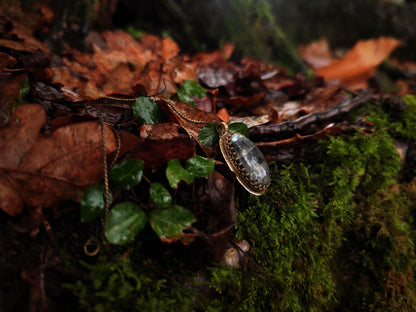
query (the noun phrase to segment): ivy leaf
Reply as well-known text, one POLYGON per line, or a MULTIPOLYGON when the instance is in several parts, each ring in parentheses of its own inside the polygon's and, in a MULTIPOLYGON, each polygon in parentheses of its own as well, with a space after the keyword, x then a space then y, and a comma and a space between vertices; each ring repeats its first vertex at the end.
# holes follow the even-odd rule
POLYGON ((133 242, 138 234, 145 226, 147 222, 147 217, 145 212, 137 205, 131 202, 123 202, 113 207, 109 213, 105 227, 105 235, 109 242, 115 244, 124 244, 133 242))
POLYGON ((178 188, 178 183, 182 180, 189 184, 193 182, 195 177, 206 177, 212 172, 214 168, 215 160, 202 157, 198 155, 187 160, 184 168, 181 164, 178 159, 173 159, 169 161, 166 171, 166 175, 169 182, 169 185, 173 188, 178 188))
POLYGON ((214 169, 215 160, 214 160, 197 155, 187 160, 185 167, 192 176, 197 177, 208 177, 209 173, 210 175, 214 169))
POLYGON ((201 98, 205 96, 206 94, 206 90, 200 85, 196 82, 191 80, 185 80, 181 88, 177 90, 177 94, 179 98, 182 102, 185 102, 193 106, 195 106, 195 102, 193 101, 191 97, 197 97, 201 98))
MULTIPOLYGON (((205 126, 201 131, 198 138, 201 144, 207 146, 213 146, 218 143, 219 139, 219 136, 216 127, 217 127, 217 123, 210 123, 205 126)), ((237 122, 238 123, 233 123, 228 126, 228 131, 231 133, 238 132, 246 136, 247 137, 249 137, 249 133, 247 125, 243 123, 237 122)))
POLYGON ((183 230, 189 227, 196 220, 194 215, 188 210, 178 205, 174 205, 167 209, 156 209, 150 212, 149 217, 149 221, 153 229, 156 233, 163 241, 170 242, 180 239, 184 236, 183 230))
MULTIPOLYGON (((91 186, 84 195, 81 201, 81 222, 88 222, 93 220, 97 218, 104 212, 105 208, 105 189, 103 185, 99 184, 94 184, 96 185, 91 186)), ((112 195, 109 191, 109 205, 112 201, 112 195)))
POLYGON ((157 124, 166 121, 166 115, 164 111, 153 101, 152 101, 146 97, 139 97, 132 106, 132 109, 135 116, 139 117, 139 120, 144 124, 157 124))
POLYGON ((230 133, 238 132, 242 134, 247 137, 249 137, 249 132, 248 128, 246 124, 239 122, 235 122, 237 123, 233 123, 228 126, 228 129, 230 133))
POLYGON ((110 182, 113 186, 117 188, 126 190, 130 190, 140 182, 143 174, 144 163, 142 160, 132 159, 128 159, 130 160, 125 160, 113 166, 109 173, 109 178, 110 182))
POLYGON ((150 187, 150 195, 152 199, 155 203, 157 205, 164 208, 168 208, 171 204, 172 199, 170 194, 168 190, 161 184, 156 182, 157 183, 152 183, 150 187))
POLYGON ((177 159, 173 159, 169 160, 168 165, 166 169, 166 175, 169 182, 169 185, 173 188, 177 188, 179 182, 182 180, 189 184, 193 182, 194 178, 194 176, 188 172, 189 171, 184 168, 183 168, 179 160, 177 159))
POLYGON ((202 129, 198 137, 199 140, 202 145, 209 146, 213 146, 218 143, 219 139, 219 137, 218 133, 216 129, 217 125, 217 123, 209 123, 203 128, 202 129))

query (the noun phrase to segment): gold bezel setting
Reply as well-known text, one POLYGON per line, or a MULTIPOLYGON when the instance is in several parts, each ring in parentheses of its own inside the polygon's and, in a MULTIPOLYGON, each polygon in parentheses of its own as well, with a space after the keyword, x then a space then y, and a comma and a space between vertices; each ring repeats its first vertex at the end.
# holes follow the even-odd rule
MULTIPOLYGON (((250 175, 250 171, 253 168, 245 168, 236 152, 233 147, 231 140, 232 134, 228 133, 228 127, 226 123, 222 123, 218 125, 217 129, 220 135, 219 143, 221 152, 225 160, 231 171, 236 174, 237 179, 244 188, 251 193, 258 196, 264 194, 270 183, 266 184, 259 183, 257 180, 253 179, 250 175)), ((255 146, 253 142, 246 140, 255 146)), ((258 152, 262 155, 260 151, 258 152)))

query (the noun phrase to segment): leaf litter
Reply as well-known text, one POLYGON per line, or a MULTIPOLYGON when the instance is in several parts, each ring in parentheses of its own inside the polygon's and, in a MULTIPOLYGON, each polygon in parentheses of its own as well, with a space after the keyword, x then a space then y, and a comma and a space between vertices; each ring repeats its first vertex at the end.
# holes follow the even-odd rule
MULTIPOLYGON (((316 68, 315 73, 329 81, 339 81, 339 86, 327 86, 322 79, 307 80, 304 76, 287 76, 283 70, 253 58, 243 59, 240 64, 229 61, 234 49, 232 44, 225 44, 222 50, 192 56, 181 54, 178 45, 168 38, 145 35, 138 42, 128 33, 120 31, 91 32, 86 40, 91 52, 84 52, 68 46, 60 55, 52 54, 46 45, 38 40, 34 34, 39 28, 46 33, 52 16, 47 6, 42 6, 41 14, 37 16, 37 29, 24 24, 24 12, 18 20, 0 14, 1 21, 12 25, 0 43, 10 54, 2 53, 3 102, 1 108, 4 113, 3 121, 10 120, 2 130, 2 159, 1 208, 11 215, 21 214, 23 207, 47 207, 60 200, 79 200, 86 187, 99 182, 102 176, 100 125, 97 119, 105 120, 105 143, 108 156, 116 151, 118 142, 110 126, 130 133, 122 135, 122 152, 118 157, 144 160, 145 172, 156 173, 174 159, 183 161, 195 155, 198 146, 206 156, 220 159, 213 135, 209 144, 201 144, 199 136, 205 125, 221 121, 216 115, 217 109, 221 117, 235 121, 243 121, 250 125, 250 135, 264 152, 267 159, 282 159, 274 152, 278 146, 280 154, 288 154, 282 150, 283 142, 275 141, 282 138, 282 125, 305 115, 329 111, 348 97, 342 88, 360 86, 374 73, 375 69, 400 42, 390 38, 362 41, 341 60, 331 60, 327 43, 323 40, 301 50, 301 55, 316 68), (41 106, 27 105, 20 107, 9 117, 21 83, 26 75, 15 70, 25 70, 29 75, 31 87, 28 98, 41 106), (14 50, 28 53, 19 59, 12 55, 14 50), (41 67, 46 58, 49 66, 41 67), (188 103, 196 105, 193 109, 188 103)), ((321 125, 308 128, 308 138, 315 140, 323 135, 332 135, 343 131, 339 126, 336 131, 324 127, 330 120, 321 125)), ((287 134, 290 146, 285 150, 302 149, 301 139, 293 135, 303 129, 298 128, 287 134), (290 135, 297 139, 290 143, 290 135)), ((291 153, 286 161, 297 155, 291 153)))

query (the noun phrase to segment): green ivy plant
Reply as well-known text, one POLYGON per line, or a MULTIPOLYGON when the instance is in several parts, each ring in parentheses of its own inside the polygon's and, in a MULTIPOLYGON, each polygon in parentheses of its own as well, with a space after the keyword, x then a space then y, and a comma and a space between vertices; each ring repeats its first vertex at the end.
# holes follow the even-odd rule
MULTIPOLYGON (((148 222, 158 236, 164 241, 171 242, 179 239, 188 242, 183 231, 196 221, 195 216, 188 210, 181 206, 172 203, 172 198, 168 190, 159 181, 150 184, 149 192, 150 198, 156 208, 148 212, 139 204, 128 201, 118 203, 109 211, 105 226, 105 236, 110 243, 123 245, 133 242, 148 222)), ((191 185, 196 177, 208 177, 214 169, 214 160, 205 158, 197 155, 187 160, 184 168, 177 158, 169 161, 166 171, 166 175, 169 185, 173 188, 177 188, 181 180, 191 185)), ((109 173, 109 183, 112 188, 124 191, 132 191, 142 181, 144 165, 143 160, 127 159, 112 167, 109 173)), ((91 222, 104 214, 105 208, 105 187, 101 184, 95 184, 88 189, 81 201, 81 222, 91 222)), ((111 191, 108 198, 111 205, 112 199, 111 191)))
MULTIPOLYGON (((202 129, 200 133, 198 138, 201 144, 205 145, 206 146, 213 146, 218 143, 219 139, 219 137, 218 133, 216 129, 217 125, 217 123, 209 123, 202 129)), ((247 137, 249 137, 249 133, 248 128, 246 124, 239 122, 235 122, 237 123, 232 123, 228 125, 228 131, 231 133, 238 132, 246 136, 247 137)))
POLYGON ((185 102, 195 107, 195 103, 192 97, 196 97, 201 98, 205 96, 207 92, 206 91, 203 87, 196 82, 191 80, 184 80, 183 85, 177 90, 177 94, 180 101, 185 102))

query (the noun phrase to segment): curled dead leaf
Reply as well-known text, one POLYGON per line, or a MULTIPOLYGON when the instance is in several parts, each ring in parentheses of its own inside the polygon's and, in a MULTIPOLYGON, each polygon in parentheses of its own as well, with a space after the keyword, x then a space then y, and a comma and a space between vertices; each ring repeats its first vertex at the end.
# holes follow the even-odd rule
POLYGON ((322 76, 326 79, 342 85, 351 89, 361 89, 367 87, 367 80, 374 75, 375 69, 381 62, 389 56, 391 52, 401 44, 401 42, 393 38, 379 37, 381 38, 360 41, 349 51, 345 55, 341 60, 333 60, 329 65, 315 69, 315 75, 322 76))

